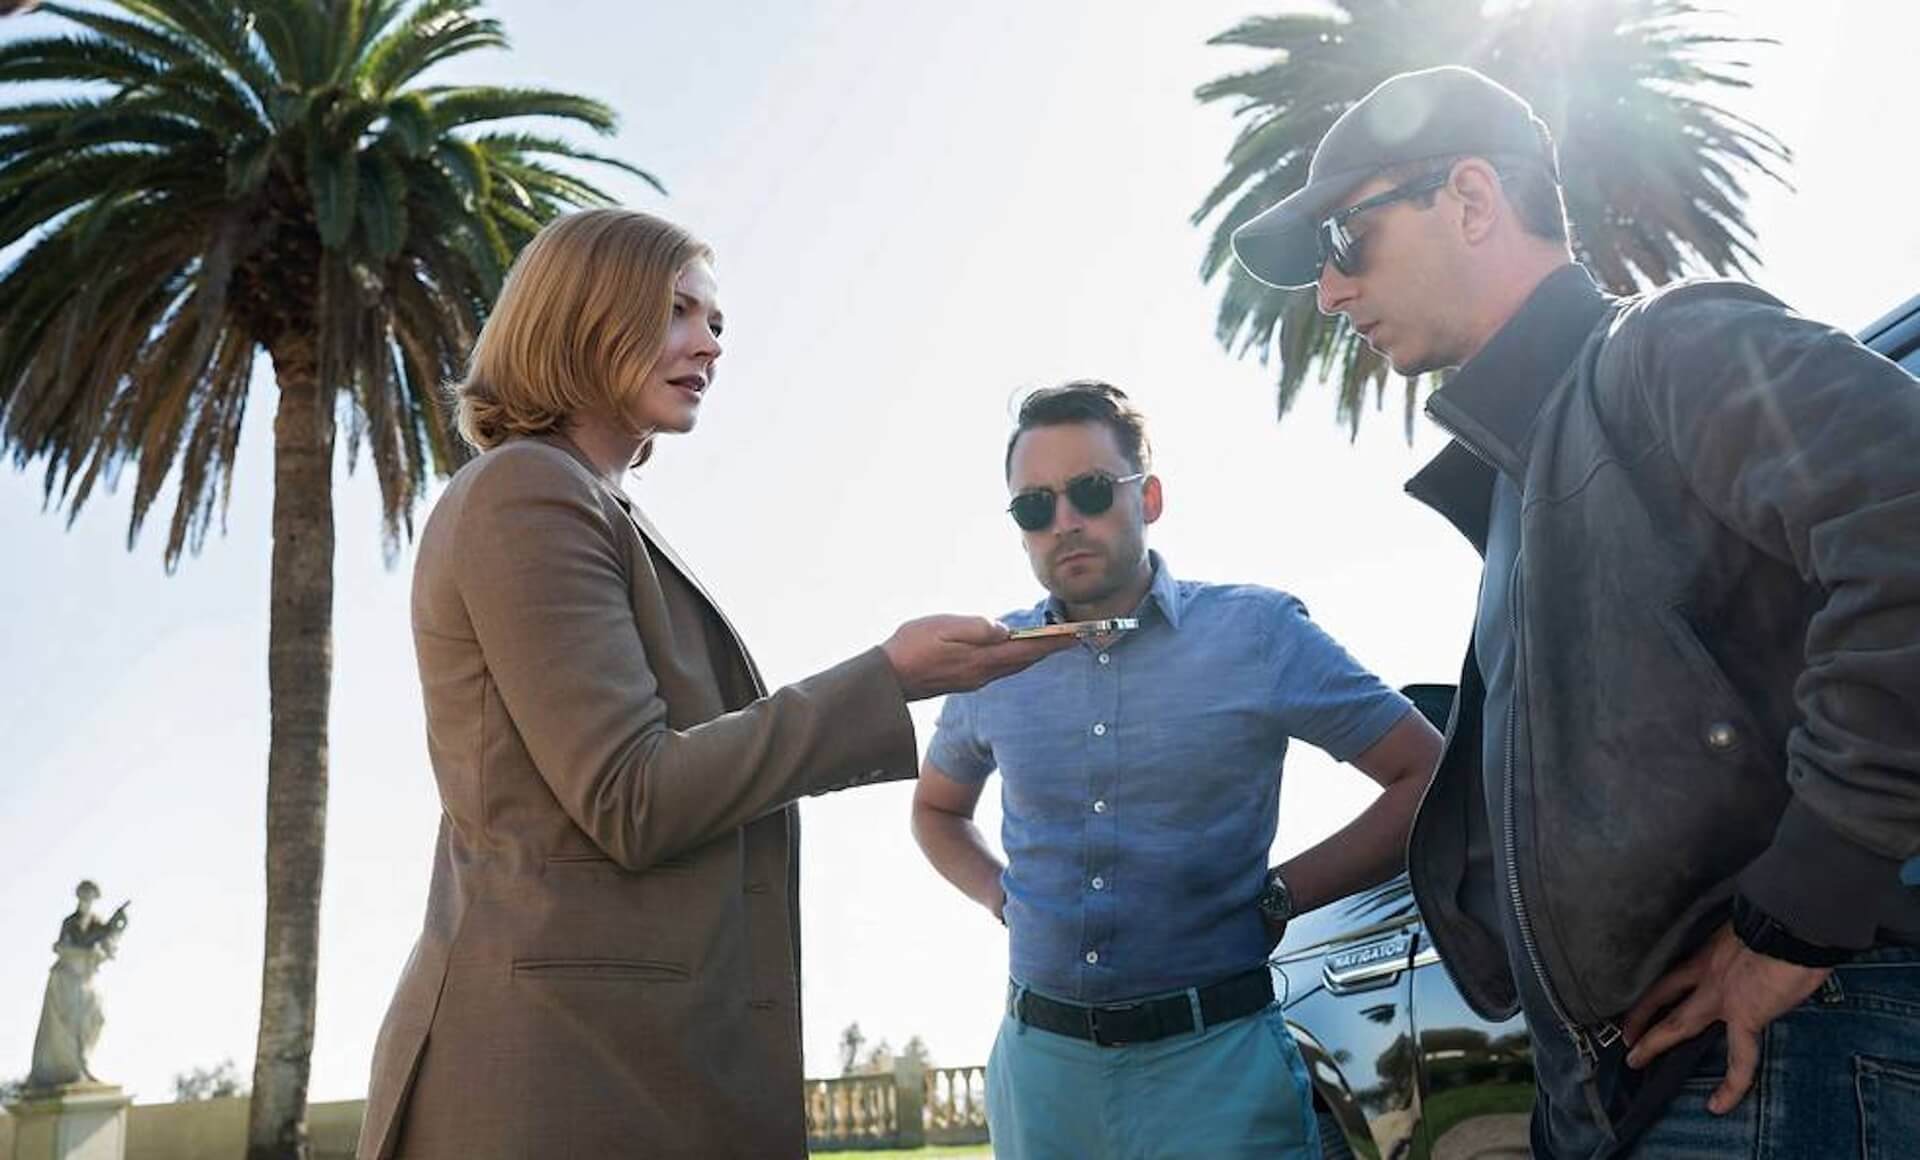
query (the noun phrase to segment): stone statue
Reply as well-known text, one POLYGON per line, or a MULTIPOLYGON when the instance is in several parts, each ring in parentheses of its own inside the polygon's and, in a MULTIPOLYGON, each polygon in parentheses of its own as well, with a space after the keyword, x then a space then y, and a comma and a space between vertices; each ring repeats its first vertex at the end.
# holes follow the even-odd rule
POLYGON ((82 881, 77 888, 78 907, 63 920, 54 950, 57 957, 49 975, 26 1088, 33 1092, 72 1084, 101 1082, 89 1070, 88 1057, 100 1035, 105 1018, 92 980, 101 962, 114 957, 119 937, 127 925, 126 902, 103 920, 91 910, 101 891, 92 881, 82 881))

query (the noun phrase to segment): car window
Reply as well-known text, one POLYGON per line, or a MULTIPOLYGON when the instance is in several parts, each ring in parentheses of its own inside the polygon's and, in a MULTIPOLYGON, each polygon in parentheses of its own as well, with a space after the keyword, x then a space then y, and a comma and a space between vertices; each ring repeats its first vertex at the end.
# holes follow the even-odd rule
POLYGON ((1916 295, 1867 327, 1859 336, 1869 347, 1894 360, 1910 373, 1920 375, 1920 295, 1916 295))
POLYGON ((1920 294, 1869 326, 1860 337, 1869 347, 1894 360, 1910 373, 1920 375, 1920 294))

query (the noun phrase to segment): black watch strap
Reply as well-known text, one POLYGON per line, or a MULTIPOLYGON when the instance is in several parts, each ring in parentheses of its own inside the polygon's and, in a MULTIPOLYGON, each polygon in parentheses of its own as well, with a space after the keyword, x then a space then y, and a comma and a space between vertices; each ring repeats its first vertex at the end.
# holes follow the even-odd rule
POLYGON ((1805 967, 1831 967, 1850 960, 1855 952, 1848 949, 1823 946, 1801 939, 1742 895, 1736 895, 1733 904, 1732 924, 1736 937, 1749 949, 1766 956, 1805 967))

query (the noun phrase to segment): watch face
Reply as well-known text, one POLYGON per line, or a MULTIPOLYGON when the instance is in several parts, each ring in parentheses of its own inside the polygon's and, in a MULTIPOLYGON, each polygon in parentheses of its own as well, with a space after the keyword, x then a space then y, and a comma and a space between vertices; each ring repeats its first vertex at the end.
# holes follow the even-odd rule
POLYGON ((1276 874, 1270 874, 1259 898, 1259 907, 1266 918, 1273 923, 1283 923, 1291 917, 1293 906, 1290 892, 1281 878, 1276 874))

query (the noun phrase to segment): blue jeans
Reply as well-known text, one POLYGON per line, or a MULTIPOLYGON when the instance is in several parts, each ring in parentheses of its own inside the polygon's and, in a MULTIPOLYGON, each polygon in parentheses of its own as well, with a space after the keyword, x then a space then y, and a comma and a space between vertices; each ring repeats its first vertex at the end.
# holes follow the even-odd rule
POLYGON ((1705 1105, 1725 1073, 1725 1047, 1717 1042, 1665 1111, 1627 1154, 1635 1160, 1699 1160, 1745 1157, 1767 1160, 1810 1158, 1889 1160, 1920 1157, 1920 949, 1894 948, 1873 952, 1838 968, 1813 996, 1766 1028, 1754 1083, 1740 1104, 1725 1116, 1714 1116, 1705 1105))
POLYGON ((1149 1043, 1106 1047, 1024 1025, 1009 1015, 1004 1019, 987 1066, 987 1102, 992 1144, 997 1160, 1303 1160, 1320 1157, 1307 1072, 1277 1004, 1253 1015, 1149 1043))

